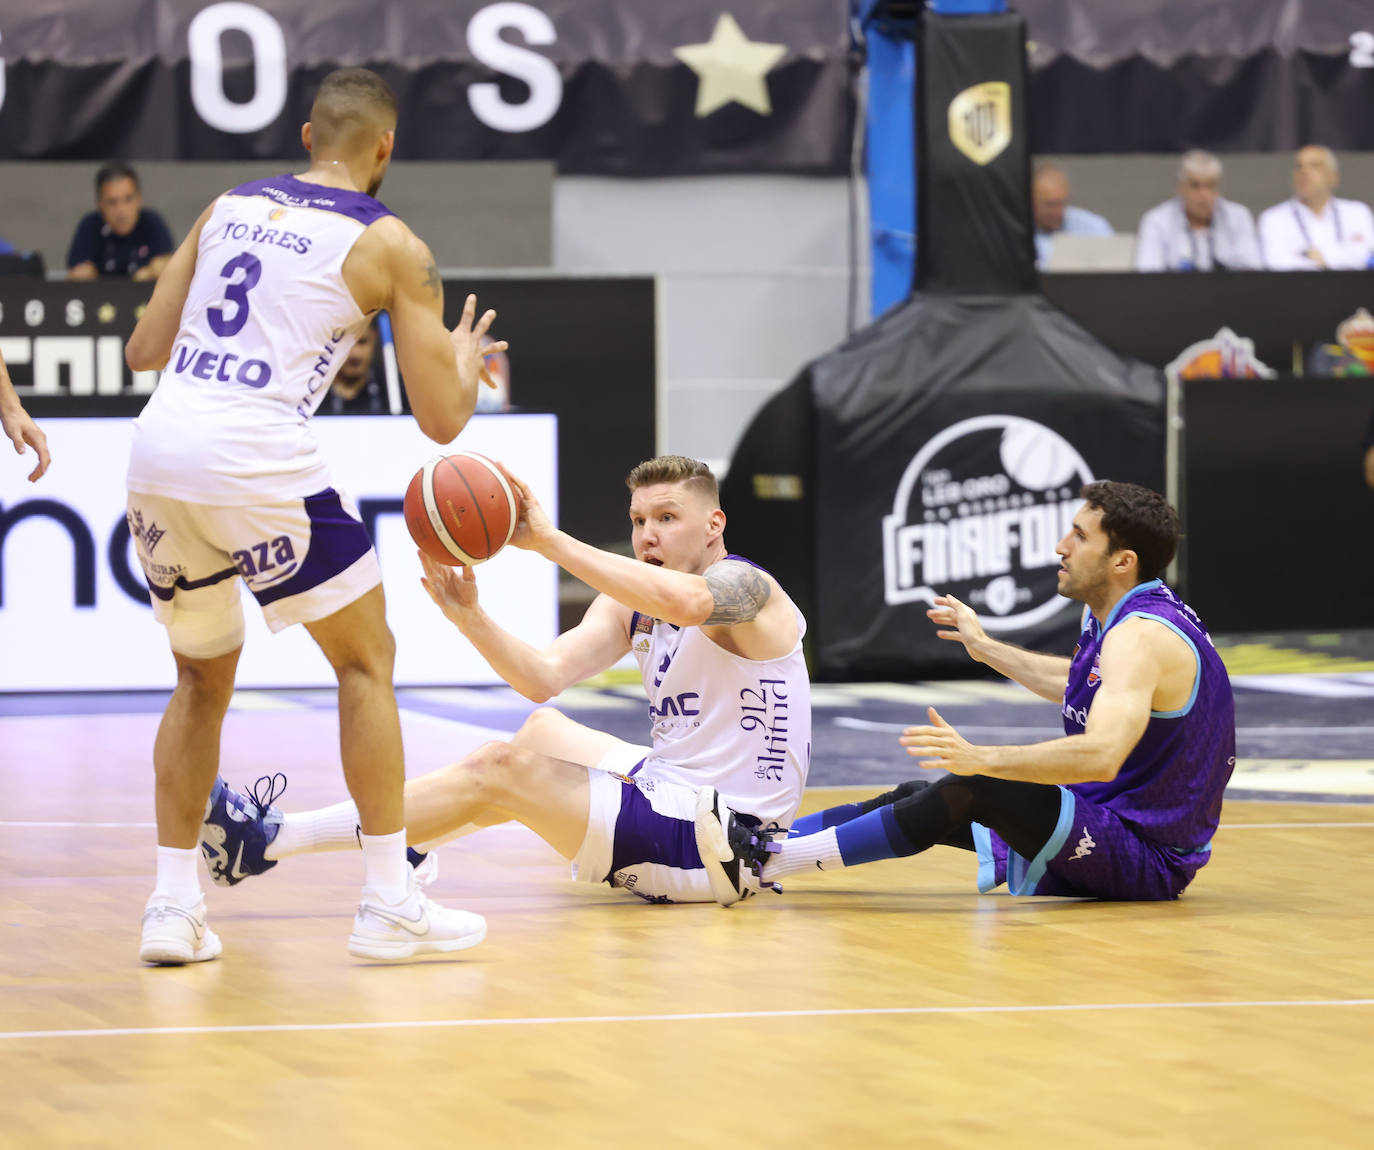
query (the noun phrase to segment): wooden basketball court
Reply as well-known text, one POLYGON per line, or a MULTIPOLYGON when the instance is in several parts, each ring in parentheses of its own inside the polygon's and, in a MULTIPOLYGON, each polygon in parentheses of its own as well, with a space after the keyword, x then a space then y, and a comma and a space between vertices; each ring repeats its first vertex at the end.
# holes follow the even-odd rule
MULTIPOLYGON (((976 895, 972 856, 949 850, 802 880, 736 907, 650 905, 606 888, 572 884, 563 862, 522 827, 498 827, 442 847, 437 897, 488 916, 489 940, 456 956, 391 967, 360 964, 344 952, 362 867, 353 853, 295 858, 233 889, 209 888, 211 921, 225 943, 220 961, 183 968, 145 968, 137 961, 138 919, 151 882, 151 743, 156 713, 5 717, 0 785, 0 1039, 1 1147, 193 1147, 198 1145, 383 1147, 834 1146, 1367 1146, 1374 1105, 1368 1085, 1374 1025, 1374 805, 1229 801, 1210 865, 1177 904, 1121 905, 976 895)), ((225 772, 234 780, 297 761, 283 806, 294 810, 341 798, 332 712, 283 709, 266 695, 245 696, 226 724, 225 772)), ((458 754, 452 722, 406 713, 407 748, 414 773, 458 754)), ((870 787, 811 793, 807 809, 874 792, 870 787)))

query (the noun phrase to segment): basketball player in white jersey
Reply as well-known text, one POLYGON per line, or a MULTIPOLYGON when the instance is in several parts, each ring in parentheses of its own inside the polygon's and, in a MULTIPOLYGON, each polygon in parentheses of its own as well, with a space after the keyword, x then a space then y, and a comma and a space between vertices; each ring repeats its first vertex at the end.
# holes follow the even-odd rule
POLYGON ((207 207, 171 260, 125 349, 133 370, 162 369, 160 383, 135 425, 128 479, 128 516, 158 621, 166 626, 178 677, 154 745, 158 839, 156 886, 143 915, 141 959, 161 965, 216 958, 222 945, 208 926, 198 876, 199 830, 218 771, 221 725, 231 697, 244 628, 239 581, 252 590, 272 630, 304 624, 338 674, 342 769, 358 808, 366 880, 348 951, 382 961, 475 945, 486 933, 481 916, 437 907, 418 888, 405 854, 402 741, 392 683, 394 641, 386 625, 378 561, 351 499, 335 489, 308 423, 355 340, 379 309, 388 309, 414 415, 422 430, 439 444, 452 441, 470 417, 485 370, 480 344, 494 313, 475 322, 472 296, 453 333, 442 326, 442 289, 432 255, 411 230, 374 198, 393 154, 395 98, 380 76, 351 68, 324 78, 301 136, 312 161, 306 174, 258 180, 231 190, 207 207))
MULTIPOLYGON (((642 463, 628 475, 634 559, 591 547, 556 529, 526 486, 512 476, 525 506, 511 543, 543 555, 601 592, 578 624, 541 651, 510 634, 481 610, 473 570, 443 567, 423 557, 426 589, 445 615, 513 688, 540 703, 634 652, 649 700, 652 746, 636 746, 576 722, 551 708, 536 709, 509 743, 489 742, 461 761, 412 780, 405 787, 410 843, 423 847, 492 823, 518 819, 572 862, 575 879, 619 887, 654 902, 736 901, 759 886, 720 840, 726 803, 754 826, 789 827, 799 805, 810 763, 810 687, 802 651, 805 619, 771 574, 726 551, 716 483, 704 463, 667 455, 642 463)), ((345 803, 324 810, 284 815, 271 808, 247 824, 222 820, 205 831, 230 850, 249 839, 250 869, 260 872, 291 853, 355 848, 355 806, 345 803)))

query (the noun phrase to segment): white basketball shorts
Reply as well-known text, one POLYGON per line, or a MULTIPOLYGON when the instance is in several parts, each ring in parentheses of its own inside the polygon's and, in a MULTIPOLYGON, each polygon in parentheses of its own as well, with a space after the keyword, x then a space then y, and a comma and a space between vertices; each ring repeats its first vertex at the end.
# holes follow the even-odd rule
POLYGON ((605 882, 656 903, 715 901, 695 843, 696 788, 657 777, 642 765, 651 748, 625 743, 613 749, 589 772, 590 794, 588 828, 584 842, 571 866, 575 880, 592 883, 605 882))
POLYGON ((257 600, 272 631, 325 618, 360 598, 381 582, 380 569, 370 539, 352 500, 330 488, 304 498, 256 506, 220 506, 192 503, 157 494, 129 492, 127 518, 150 591, 155 618, 169 627, 180 611, 221 612, 228 623, 240 618, 240 578, 257 600))

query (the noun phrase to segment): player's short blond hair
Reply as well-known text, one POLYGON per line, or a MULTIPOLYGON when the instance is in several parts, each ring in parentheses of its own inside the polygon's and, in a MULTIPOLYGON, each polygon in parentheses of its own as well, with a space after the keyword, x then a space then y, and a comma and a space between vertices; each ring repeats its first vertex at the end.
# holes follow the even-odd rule
POLYGON ((641 462, 626 476, 626 485, 632 493, 642 487, 659 484, 683 484, 716 507, 720 502, 717 482, 709 467, 700 461, 677 455, 663 455, 641 462))

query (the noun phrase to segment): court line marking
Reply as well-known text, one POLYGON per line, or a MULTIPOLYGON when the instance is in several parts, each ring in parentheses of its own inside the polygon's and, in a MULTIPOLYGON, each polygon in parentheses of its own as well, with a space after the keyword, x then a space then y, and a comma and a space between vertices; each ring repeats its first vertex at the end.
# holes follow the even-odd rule
MULTIPOLYGON (((93 822, 0 820, 0 827, 18 829, 43 829, 48 828, 71 829, 156 829, 156 822, 93 822)), ((1328 821, 1259 823, 1239 824, 1223 823, 1219 825, 1219 830, 1256 829, 1350 828, 1363 827, 1374 827, 1374 819, 1362 822, 1328 821)), ((807 790, 854 790, 854 785, 818 785, 807 790)))
POLYGON ((1294 822, 1261 823, 1245 824, 1221 824, 1218 830, 1269 829, 1300 829, 1308 827, 1339 828, 1374 827, 1374 820, 1363 822, 1316 822, 1312 823, 1294 822))
MULTIPOLYGON (((1250 736, 1263 735, 1344 735, 1374 732, 1374 726, 1302 727, 1237 727, 1237 734, 1250 736)), ((1025 734, 1045 736, 1062 735, 1062 729, 1051 726, 1037 727, 1015 726, 985 726, 956 724, 961 732, 990 735, 1001 734, 1010 735, 1025 734)), ((885 722, 855 718, 847 716, 839 716, 833 719, 833 725, 850 729, 899 733, 912 726, 925 725, 915 721, 904 723, 885 722)))
POLYGON ((581 1016, 279 1024, 248 1024, 190 1027, 144 1027, 0 1032, 0 1041, 47 1039, 255 1033, 307 1033, 357 1031, 442 1029, 549 1025, 751 1020, 759 1019, 969 1015, 1148 1010, 1339 1007, 1374 1006, 1374 998, 1351 999, 1160 1002, 851 1008, 581 1016))

